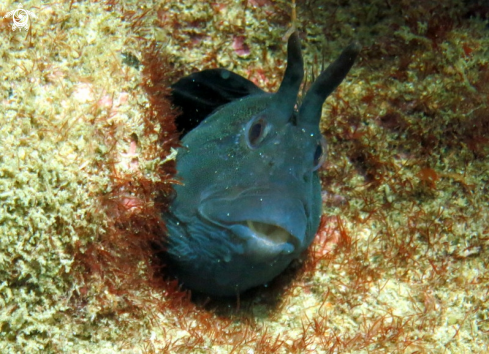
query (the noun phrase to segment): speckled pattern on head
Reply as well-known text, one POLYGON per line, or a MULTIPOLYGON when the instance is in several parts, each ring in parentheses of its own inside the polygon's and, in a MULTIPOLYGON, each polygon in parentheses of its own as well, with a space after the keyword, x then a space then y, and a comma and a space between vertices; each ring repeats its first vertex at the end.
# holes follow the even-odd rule
POLYGON ((299 36, 295 33, 289 38, 287 68, 279 90, 274 94, 266 93, 245 78, 223 69, 207 70, 185 77, 173 85, 174 103, 183 108, 182 118, 188 130, 177 156, 177 177, 183 184, 175 187, 176 194, 168 213, 162 215, 168 226, 167 248, 173 271, 186 288, 213 295, 233 296, 253 287, 267 283, 279 274, 310 245, 318 228, 321 211, 321 188, 317 172, 323 161, 326 145, 319 129, 322 105, 326 98, 342 81, 352 66, 361 47, 356 43, 349 45, 336 61, 321 74, 306 94, 300 107, 297 110, 297 97, 304 73, 299 36))

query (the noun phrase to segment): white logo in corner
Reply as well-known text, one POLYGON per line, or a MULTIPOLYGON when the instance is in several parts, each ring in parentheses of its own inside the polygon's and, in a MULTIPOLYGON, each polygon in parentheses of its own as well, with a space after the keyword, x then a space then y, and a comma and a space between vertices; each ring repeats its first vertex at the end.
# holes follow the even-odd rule
POLYGON ((13 10, 7 13, 4 17, 5 18, 12 17, 13 24, 12 25, 12 30, 15 31, 18 27, 21 31, 23 27, 26 31, 29 29, 29 16, 36 18, 36 16, 33 12, 26 10, 22 8, 22 5, 19 5, 19 9, 13 10))

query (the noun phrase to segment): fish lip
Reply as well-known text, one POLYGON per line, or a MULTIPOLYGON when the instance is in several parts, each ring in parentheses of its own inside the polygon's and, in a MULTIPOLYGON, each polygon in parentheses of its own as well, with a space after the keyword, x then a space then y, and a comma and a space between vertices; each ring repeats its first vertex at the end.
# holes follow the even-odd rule
POLYGON ((307 242, 308 218, 302 201, 292 196, 274 193, 262 194, 255 193, 251 194, 248 189, 247 193, 240 193, 231 197, 226 197, 215 195, 208 195, 199 205, 198 212, 203 219, 212 224, 231 231, 234 236, 235 242, 243 246, 242 251, 256 260, 270 260, 279 256, 295 255, 302 251, 307 242))
MULTIPOLYGON (((227 229, 235 228, 237 236, 241 235, 245 238, 251 237, 250 225, 263 229, 263 227, 281 228, 291 235, 286 237, 295 248, 300 248, 305 239, 308 225, 308 218, 303 202, 298 198, 286 194, 270 193, 241 193, 230 197, 225 197, 217 195, 210 195, 201 201, 198 208, 198 213, 204 220, 227 229), (253 223, 248 226, 248 222, 253 223), (244 227, 246 227, 246 233, 244 227)), ((268 238, 261 236, 263 242, 269 242, 268 238)), ((276 244, 282 242, 272 242, 276 244)), ((259 238, 260 235, 254 235, 259 238)))

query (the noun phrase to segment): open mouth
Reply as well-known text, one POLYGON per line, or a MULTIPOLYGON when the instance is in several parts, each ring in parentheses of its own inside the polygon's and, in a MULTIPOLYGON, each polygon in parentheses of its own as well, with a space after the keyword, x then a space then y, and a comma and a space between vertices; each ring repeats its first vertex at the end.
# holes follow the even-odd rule
POLYGON ((278 226, 261 222, 246 220, 246 226, 252 231, 256 238, 263 242, 264 246, 267 245, 270 247, 272 247, 292 241, 292 235, 284 229, 278 226))
POLYGON ((256 261, 269 261, 276 258, 280 255, 289 255, 293 253, 298 246, 298 242, 296 238, 283 228, 275 225, 256 221, 246 220, 247 221, 233 225, 231 228, 236 235, 245 242, 245 253, 250 257, 256 261))

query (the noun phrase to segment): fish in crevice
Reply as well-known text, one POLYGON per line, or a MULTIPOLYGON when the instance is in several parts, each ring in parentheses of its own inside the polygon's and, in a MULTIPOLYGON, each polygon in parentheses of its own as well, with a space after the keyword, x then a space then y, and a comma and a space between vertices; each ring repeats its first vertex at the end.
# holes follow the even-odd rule
POLYGON ((341 54, 314 82, 297 108, 298 95, 304 72, 300 41, 297 33, 293 33, 288 40, 287 67, 279 90, 275 93, 266 93, 250 81, 226 69, 212 69, 195 73, 181 79, 171 86, 173 103, 181 108, 182 114, 177 121, 177 127, 185 133, 177 157, 177 177, 183 184, 175 186, 175 196, 168 211, 162 215, 168 229, 165 244, 173 272, 184 286, 192 290, 218 296, 232 296, 270 281, 279 274, 311 244, 319 225, 321 210, 321 187, 317 172, 325 157, 326 145, 319 128, 323 101, 342 81, 350 70, 360 50, 360 45, 354 41, 341 54))

